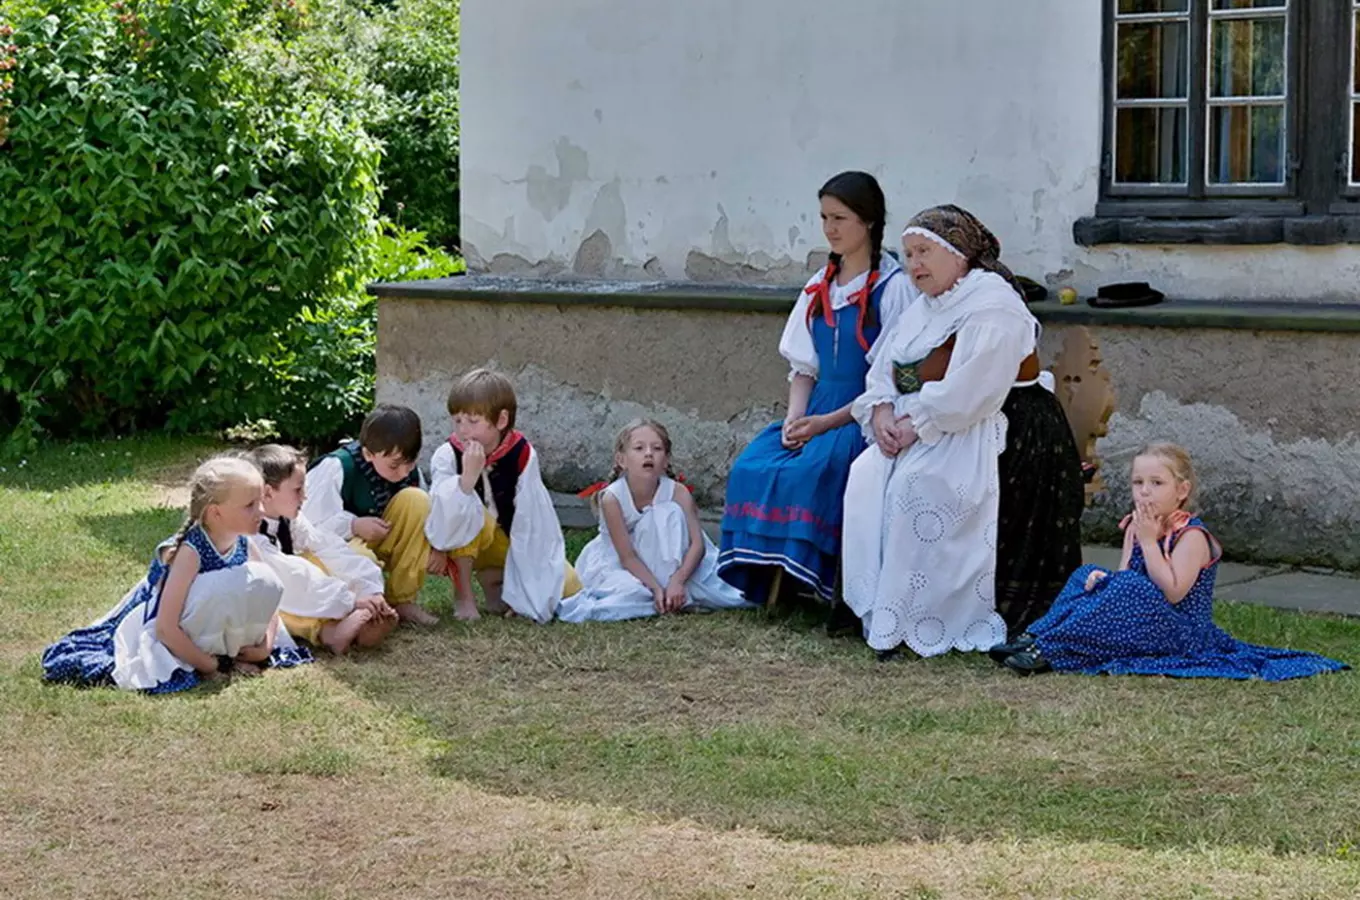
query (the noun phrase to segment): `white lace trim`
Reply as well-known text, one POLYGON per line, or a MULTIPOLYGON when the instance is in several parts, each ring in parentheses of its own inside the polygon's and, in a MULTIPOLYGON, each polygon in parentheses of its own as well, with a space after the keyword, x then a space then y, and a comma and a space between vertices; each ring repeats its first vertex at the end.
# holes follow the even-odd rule
POLYGON ((958 257, 958 258, 966 260, 966 255, 953 245, 935 232, 920 226, 908 226, 902 233, 903 239, 909 235, 917 235, 929 239, 958 257))

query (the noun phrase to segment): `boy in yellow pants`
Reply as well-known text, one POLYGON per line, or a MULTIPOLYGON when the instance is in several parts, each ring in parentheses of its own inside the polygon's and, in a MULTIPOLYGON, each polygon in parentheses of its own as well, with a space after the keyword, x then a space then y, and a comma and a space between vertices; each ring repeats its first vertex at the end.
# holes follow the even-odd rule
POLYGON ((431 508, 425 531, 431 546, 449 554, 455 589, 455 616, 465 620, 479 617, 471 585, 474 570, 481 585, 491 612, 512 612, 544 624, 553 618, 559 600, 582 589, 580 580, 566 560, 563 535, 551 498, 542 480, 537 454, 526 438, 514 428, 518 403, 510 380, 500 374, 479 368, 461 377, 452 388, 446 404, 455 424, 452 436, 435 451, 431 463, 431 508))
POLYGON ((432 551, 424 531, 431 504, 416 463, 422 444, 421 420, 413 410, 399 405, 379 405, 365 418, 358 437, 315 461, 307 473, 302 512, 314 525, 349 541, 352 547, 376 560, 384 569, 387 599, 402 620, 428 626, 439 620, 419 606, 416 600, 428 570, 443 571, 446 565, 444 554, 432 551))

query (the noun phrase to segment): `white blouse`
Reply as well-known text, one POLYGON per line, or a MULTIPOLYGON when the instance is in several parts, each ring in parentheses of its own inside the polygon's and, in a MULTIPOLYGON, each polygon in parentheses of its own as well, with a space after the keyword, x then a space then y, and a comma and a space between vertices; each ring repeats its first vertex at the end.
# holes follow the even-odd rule
MULTIPOLYGON (((516 484, 514 517, 512 522, 501 598, 519 615, 545 624, 553 618, 565 581, 566 562, 564 537, 551 497, 543 482, 537 453, 531 445, 529 459, 516 484)), ((477 494, 463 492, 457 458, 452 448, 446 441, 435 451, 431 461, 431 510, 425 525, 426 536, 435 549, 448 551, 470 545, 481 531, 489 511, 477 494)), ((484 479, 483 490, 491 498, 489 484, 484 479)))
POLYGON ((874 361, 866 380, 866 390, 854 403, 852 413, 863 428, 867 440, 873 442, 872 412, 880 404, 893 404, 896 417, 909 416, 921 442, 935 444, 946 434, 964 431, 999 411, 1014 383, 1019 365, 1036 347, 1040 327, 1019 296, 1002 277, 985 270, 974 269, 940 297, 925 297, 897 322, 895 329, 882 343, 885 349, 874 361), (900 395, 893 380, 893 363, 918 362, 953 335, 957 337, 947 372, 942 380, 925 383, 918 392, 900 395))
MULTIPOLYGON (((356 516, 344 509, 343 498, 344 469, 340 460, 334 457, 325 457, 307 472, 305 479, 305 498, 301 513, 317 528, 347 540, 353 537, 352 524, 356 516)), ((419 487, 426 489, 426 482, 422 473, 418 471, 419 487)))
MULTIPOLYGON (((265 535, 254 535, 254 543, 263 560, 275 568, 286 588, 279 608, 290 614, 327 619, 340 619, 350 614, 358 597, 384 594, 383 574, 377 564, 354 551, 346 542, 334 534, 316 529, 302 514, 290 523, 294 555, 288 556, 265 535), (312 554, 325 568, 325 572, 300 556, 304 553, 312 554)), ((279 524, 277 519, 264 519, 269 535, 277 537, 279 524)))
MULTIPOLYGON (((824 281, 825 271, 824 267, 808 281, 787 321, 779 343, 779 353, 790 365, 789 380, 799 373, 817 379, 820 366, 808 319, 808 310, 813 298, 806 291, 824 281)), ((881 329, 879 337, 865 355, 871 364, 880 346, 906 308, 921 294, 894 258, 885 253, 880 261, 879 284, 888 279, 882 290, 879 307, 881 329)), ((867 271, 843 285, 831 283, 829 293, 832 310, 838 311, 850 305, 852 297, 863 288, 868 276, 867 271)))

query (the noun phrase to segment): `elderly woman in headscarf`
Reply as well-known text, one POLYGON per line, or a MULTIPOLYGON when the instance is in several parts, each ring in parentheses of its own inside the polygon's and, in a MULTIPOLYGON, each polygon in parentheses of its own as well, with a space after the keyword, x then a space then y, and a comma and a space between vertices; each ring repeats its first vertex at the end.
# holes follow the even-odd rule
POLYGON ((998 261, 1000 242, 978 219, 956 205, 928 209, 913 218, 901 235, 908 273, 924 296, 904 312, 877 356, 852 411, 873 445, 852 465, 845 497, 843 544, 844 601, 860 619, 868 642, 884 660, 900 654, 904 645, 924 657, 957 650, 985 652, 1044 613, 1070 573, 1081 564, 1079 522, 1085 499, 1080 460, 1070 428, 1036 356, 1040 327, 1026 307, 1012 273, 998 261))

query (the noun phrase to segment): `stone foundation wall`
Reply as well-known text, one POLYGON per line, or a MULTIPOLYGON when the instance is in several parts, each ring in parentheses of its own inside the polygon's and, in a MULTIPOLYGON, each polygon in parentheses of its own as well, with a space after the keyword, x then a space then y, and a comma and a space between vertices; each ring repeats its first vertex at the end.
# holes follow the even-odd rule
MULTIPOLYGON (((759 311, 592 303, 578 298, 556 302, 509 303, 502 297, 447 299, 382 296, 379 307, 378 399, 412 406, 426 427, 426 459, 451 428, 444 400, 455 375, 475 366, 490 366, 513 376, 520 401, 518 424, 538 448, 550 488, 573 491, 608 474, 616 430, 633 417, 650 416, 668 425, 675 443, 675 460, 704 504, 720 504, 728 466, 755 432, 783 413, 787 368, 775 352, 788 304, 759 311)), ((1206 519, 1234 558, 1360 568, 1360 443, 1356 421, 1360 334, 1230 328, 1106 325, 1089 323, 1112 378, 1117 404, 1105 437, 1096 445, 1108 491, 1096 497, 1086 519, 1091 537, 1111 540, 1118 520, 1128 509, 1127 466, 1138 447, 1151 440, 1173 440, 1188 447, 1201 479, 1200 500, 1206 519)), ((1044 361, 1051 364, 1065 330, 1076 325, 1049 324, 1043 341, 1044 361)))

